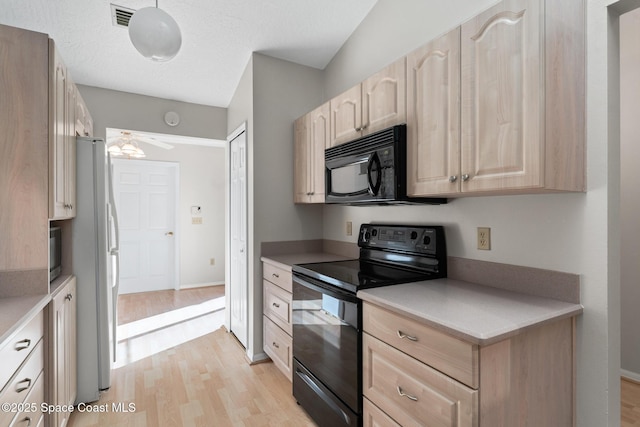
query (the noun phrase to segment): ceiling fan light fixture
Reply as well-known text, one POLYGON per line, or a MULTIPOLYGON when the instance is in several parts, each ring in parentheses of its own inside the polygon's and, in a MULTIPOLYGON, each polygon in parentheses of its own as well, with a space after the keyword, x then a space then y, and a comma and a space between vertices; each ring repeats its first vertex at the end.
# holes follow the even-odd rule
POLYGON ((122 131, 121 134, 122 136, 117 138, 117 139, 108 145, 108 151, 112 156, 116 157, 137 158, 142 158, 146 157, 144 152, 133 137, 130 132, 122 131))
POLYGON ((168 61, 176 56, 181 47, 182 39, 180 29, 174 19, 166 12, 158 8, 156 3, 156 7, 148 7, 140 9, 134 12, 129 22, 128 28, 130 40, 136 49, 145 57, 158 62, 163 62, 168 61))

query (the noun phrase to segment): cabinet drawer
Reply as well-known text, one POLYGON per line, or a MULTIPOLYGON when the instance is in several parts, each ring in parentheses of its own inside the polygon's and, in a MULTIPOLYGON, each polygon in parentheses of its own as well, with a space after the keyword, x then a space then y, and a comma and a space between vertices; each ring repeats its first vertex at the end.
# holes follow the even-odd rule
POLYGON ((281 370, 290 381, 292 381, 292 338, 281 330, 279 327, 265 316, 263 316, 264 328, 264 349, 266 354, 270 356, 275 365, 281 370))
POLYGON ((424 425, 466 427, 478 427, 478 392, 463 385, 430 367, 365 333, 363 337, 363 393, 370 401, 403 426, 424 425))
POLYGON ((366 398, 363 398, 363 427, 402 427, 398 424, 386 414, 366 398))
POLYGON ((292 274, 291 272, 268 263, 263 263, 263 278, 277 285, 288 292, 292 292, 292 274))
POLYGON ((6 341, 0 349, 0 392, 4 389, 7 382, 17 370, 43 336, 43 314, 42 311, 17 332, 12 339, 6 341))
POLYGON ((25 427, 42 426, 44 414, 41 411, 41 406, 44 401, 44 373, 41 372, 25 401, 24 410, 15 417, 9 427, 25 427))
POLYGON ((364 302, 363 307, 363 325, 364 331, 417 359, 477 390, 479 384, 478 377, 478 346, 463 341, 408 318, 364 302))
MULTIPOLYGON (((43 345, 41 340, 17 373, 9 382, 0 396, 0 403, 12 405, 24 402, 29 394, 35 389, 36 381, 42 372, 44 365, 44 352, 43 345)), ((0 426, 6 426, 16 413, 14 412, 0 411, 0 426)))
POLYGON ((292 294, 273 284, 263 279, 263 288, 264 296, 263 301, 264 305, 263 310, 265 315, 268 317, 288 334, 292 336, 292 325, 291 321, 292 317, 292 309, 291 305, 292 299, 292 294))

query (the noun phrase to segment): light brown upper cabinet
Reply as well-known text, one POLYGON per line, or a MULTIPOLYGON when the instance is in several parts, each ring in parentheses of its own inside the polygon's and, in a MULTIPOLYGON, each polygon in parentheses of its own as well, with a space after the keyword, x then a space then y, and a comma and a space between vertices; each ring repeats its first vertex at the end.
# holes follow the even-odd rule
POLYGON ((86 106, 85 102, 80 93, 76 87, 76 98, 75 121, 75 131, 76 135, 85 136, 93 136, 93 121, 90 113, 86 106))
POLYGON ((340 144, 394 125, 406 122, 406 59, 402 58, 348 90, 330 100, 331 121, 330 147, 340 144))
POLYGON ((462 25, 461 38, 462 90, 461 131, 461 175, 463 192, 503 190, 558 191, 584 191, 585 90, 584 15, 582 0, 555 1, 551 0, 506 0, 462 25))
POLYGON ((329 143, 329 102, 296 120, 294 126, 294 203, 325 203, 325 175, 324 152, 329 143))
POLYGON ((407 193, 414 196, 421 195, 444 194, 460 191, 457 178, 460 168, 460 30, 458 28, 428 43, 407 56, 407 125, 408 130, 407 145, 407 193))
POLYGON ((50 60, 50 124, 51 134, 49 140, 49 219, 63 219, 75 217, 76 208, 75 147, 75 123, 76 101, 76 88, 68 75, 67 70, 52 40, 50 40, 49 56, 50 60))
POLYGON ((562 191, 585 191, 584 168, 585 115, 584 14, 581 0, 556 1, 546 0, 505 0, 462 25, 460 47, 460 142, 457 146, 455 104, 455 70, 446 67, 454 67, 454 42, 450 33, 409 56, 408 150, 409 154, 408 189, 411 196, 482 194, 511 194, 562 191), (420 77, 421 58, 428 58, 430 54, 436 59, 440 54, 440 69, 420 77), (459 150, 459 161, 457 165, 455 153, 459 150))

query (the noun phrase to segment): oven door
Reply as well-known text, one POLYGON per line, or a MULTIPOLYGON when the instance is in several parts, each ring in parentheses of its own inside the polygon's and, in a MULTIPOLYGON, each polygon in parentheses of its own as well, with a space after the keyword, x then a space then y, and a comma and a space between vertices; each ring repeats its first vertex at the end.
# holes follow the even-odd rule
POLYGON ((375 151, 370 153, 351 155, 325 160, 326 170, 326 194, 325 198, 326 202, 343 203, 363 202, 383 199, 382 189, 383 179, 383 167, 379 153, 375 151))
POLYGON ((359 333, 361 321, 360 304, 356 296, 311 278, 294 275, 293 280, 293 346, 294 366, 293 393, 297 400, 320 426, 359 426, 362 402, 361 393, 361 349, 359 333))

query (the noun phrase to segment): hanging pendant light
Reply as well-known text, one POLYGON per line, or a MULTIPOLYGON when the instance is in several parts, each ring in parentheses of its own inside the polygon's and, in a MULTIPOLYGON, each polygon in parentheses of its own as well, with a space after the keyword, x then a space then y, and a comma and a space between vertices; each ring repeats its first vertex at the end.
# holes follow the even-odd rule
POLYGON ((128 24, 129 37, 135 48, 145 57, 155 61, 161 62, 168 61, 174 57, 180 49, 182 40, 180 30, 175 20, 168 14, 164 11, 158 8, 158 2, 156 1, 156 6, 143 8, 134 12, 128 24))

